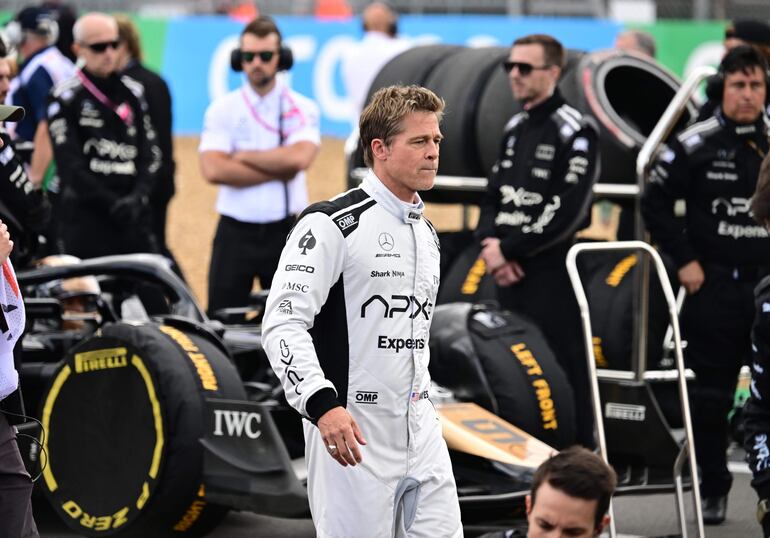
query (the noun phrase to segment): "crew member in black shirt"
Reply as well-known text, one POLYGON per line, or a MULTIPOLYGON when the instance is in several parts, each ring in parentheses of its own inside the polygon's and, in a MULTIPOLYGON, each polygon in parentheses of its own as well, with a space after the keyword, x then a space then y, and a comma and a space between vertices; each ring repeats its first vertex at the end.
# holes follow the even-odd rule
POLYGON ((513 116, 506 127, 498 160, 494 165, 481 211, 477 234, 483 245, 482 258, 498 284, 500 302, 505 307, 529 316, 541 329, 573 384, 576 402, 578 442, 589 447, 594 446, 592 413, 588 387, 587 367, 578 308, 565 266, 566 253, 573 243, 575 232, 588 225, 593 183, 598 175, 597 132, 579 112, 567 105, 556 87, 564 60, 564 49, 558 41, 548 35, 531 35, 515 40, 504 67, 508 72, 514 97, 523 105, 523 111, 513 116))
POLYGON ((750 206, 762 160, 768 152, 768 119, 765 112, 766 78, 767 66, 763 57, 752 47, 742 46, 730 51, 721 62, 719 72, 724 79, 724 94, 714 116, 687 129, 662 150, 653 168, 643 199, 643 215, 652 238, 676 263, 679 280, 689 294, 681 315, 682 333, 687 342, 685 352, 686 364, 696 372, 695 384, 690 394, 696 453, 702 476, 701 491, 705 524, 719 524, 725 519, 727 495, 733 479, 726 465, 727 419, 740 367, 749 359, 751 326, 754 318, 753 288, 770 266, 770 243, 766 229, 752 220, 750 206), (686 219, 676 218, 673 206, 678 198, 686 201, 686 219))
POLYGON ((117 25, 111 16, 99 13, 89 13, 78 19, 74 27, 75 49, 85 66, 73 78, 58 85, 54 90, 49 107, 49 129, 63 189, 61 201, 62 215, 61 229, 66 253, 85 258, 114 254, 142 252, 159 252, 156 239, 151 230, 149 198, 160 164, 161 156, 141 85, 129 77, 116 74, 116 49, 119 43, 117 25))

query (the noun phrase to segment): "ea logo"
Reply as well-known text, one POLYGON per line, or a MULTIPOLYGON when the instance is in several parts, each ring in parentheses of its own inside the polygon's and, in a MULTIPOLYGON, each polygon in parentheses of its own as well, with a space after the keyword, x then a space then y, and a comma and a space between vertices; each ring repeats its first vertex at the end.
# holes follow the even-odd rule
POLYGON ((394 240, 391 234, 387 233, 388 232, 384 232, 379 235, 378 239, 379 245, 383 250, 387 251, 391 251, 394 247, 394 240))

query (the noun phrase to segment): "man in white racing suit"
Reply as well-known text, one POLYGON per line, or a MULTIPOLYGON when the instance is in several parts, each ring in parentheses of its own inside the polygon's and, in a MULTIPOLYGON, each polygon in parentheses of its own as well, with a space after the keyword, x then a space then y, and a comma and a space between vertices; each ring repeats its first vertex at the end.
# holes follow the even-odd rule
POLYGON ((319 537, 462 536, 458 498, 447 447, 442 437, 441 424, 429 397, 429 330, 439 282, 439 247, 434 228, 422 215, 424 205, 416 191, 431 189, 437 173, 443 100, 425 88, 393 86, 379 90, 361 116, 360 129, 366 163, 372 168, 362 185, 329 201, 311 205, 300 217, 283 250, 265 310, 262 341, 273 368, 282 383, 289 403, 304 417, 310 508, 319 537))

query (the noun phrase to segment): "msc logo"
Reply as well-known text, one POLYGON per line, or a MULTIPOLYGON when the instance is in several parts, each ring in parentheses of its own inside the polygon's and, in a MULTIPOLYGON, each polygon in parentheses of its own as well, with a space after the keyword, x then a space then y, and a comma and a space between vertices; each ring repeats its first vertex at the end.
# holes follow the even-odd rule
POLYGON ((316 240, 312 233, 312 230, 309 229, 305 235, 301 237, 298 244, 298 248, 302 250, 301 254, 306 255, 307 250, 313 249, 316 244, 316 240))
POLYGON ((364 404, 377 405, 378 393, 373 391, 356 391, 355 398, 356 403, 364 404))
POLYGON ((390 304, 386 299, 379 295, 374 295, 364 302, 361 308, 361 318, 366 318, 367 308, 373 303, 377 302, 384 307, 383 314, 383 318, 393 318, 395 314, 399 314, 403 313, 408 315, 411 320, 422 314, 426 321, 430 319, 432 304, 427 297, 421 304, 415 296, 397 295, 392 295, 390 304), (411 307, 412 312, 408 313, 411 307))
POLYGON ((261 415, 255 412, 251 412, 227 410, 219 410, 214 410, 215 418, 215 426, 213 434, 215 436, 242 437, 243 434, 252 439, 257 439, 261 434, 261 430, 259 427, 261 423, 261 415))
POLYGON ((284 282, 281 288, 282 289, 299 292, 303 293, 307 293, 308 289, 309 289, 309 285, 292 282, 284 282))
POLYGON ((284 269, 288 272, 301 272, 314 273, 315 270, 313 266, 298 264, 287 264, 284 269))
POLYGON ((350 214, 341 217, 337 220, 337 224, 340 229, 344 230, 356 224, 356 220, 354 215, 350 214))
POLYGON ((424 349, 425 345, 425 340, 421 338, 417 339, 409 338, 391 338, 381 335, 378 338, 378 349, 394 349, 398 354, 402 349, 417 350, 424 349))

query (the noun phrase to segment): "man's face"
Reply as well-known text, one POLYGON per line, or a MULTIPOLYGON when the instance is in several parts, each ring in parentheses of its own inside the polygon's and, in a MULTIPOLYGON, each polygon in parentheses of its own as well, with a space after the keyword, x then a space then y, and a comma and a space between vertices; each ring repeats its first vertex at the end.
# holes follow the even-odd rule
POLYGON ((0 58, 0 103, 5 102, 9 89, 10 83, 10 79, 11 71, 9 63, 7 59, 0 58))
POLYGON ((765 75, 759 66, 755 66, 746 72, 740 71, 726 74, 724 82, 724 90, 722 102, 723 113, 728 118, 738 123, 750 123, 756 120, 761 114, 764 108, 767 89, 765 75))
POLYGON ((552 94, 559 76, 560 70, 557 66, 546 66, 543 46, 538 44, 528 44, 513 46, 508 57, 510 62, 527 64, 533 68, 527 75, 522 74, 520 68, 516 67, 511 70, 508 75, 514 98, 523 105, 536 105, 546 99, 552 94))
POLYGON ((599 534, 600 529, 595 529, 594 522, 598 502, 594 500, 587 500, 569 496, 563 492, 552 487, 546 480, 537 490, 535 504, 531 504, 531 497, 527 496, 526 503, 528 526, 528 538, 547 538, 566 537, 583 538, 594 537, 599 534))
POLYGON ((90 73, 103 78, 113 73, 116 69, 118 53, 116 49, 119 43, 117 27, 103 20, 91 20, 84 33, 86 37, 82 43, 78 43, 76 53, 85 60, 85 67, 90 73))
POLYGON ((278 69, 279 57, 279 42, 278 35, 274 33, 261 37, 248 33, 241 36, 242 66, 252 88, 260 94, 266 93, 272 89, 278 69), (262 57, 271 53, 271 58, 267 61, 262 57))
POLYGON ((374 158, 374 170, 378 177, 401 199, 407 202, 413 202, 415 192, 432 189, 439 163, 439 146, 442 136, 436 114, 431 112, 412 112, 402 119, 402 131, 391 139, 390 144, 386 145, 381 139, 375 139, 372 143, 372 151, 374 158))

